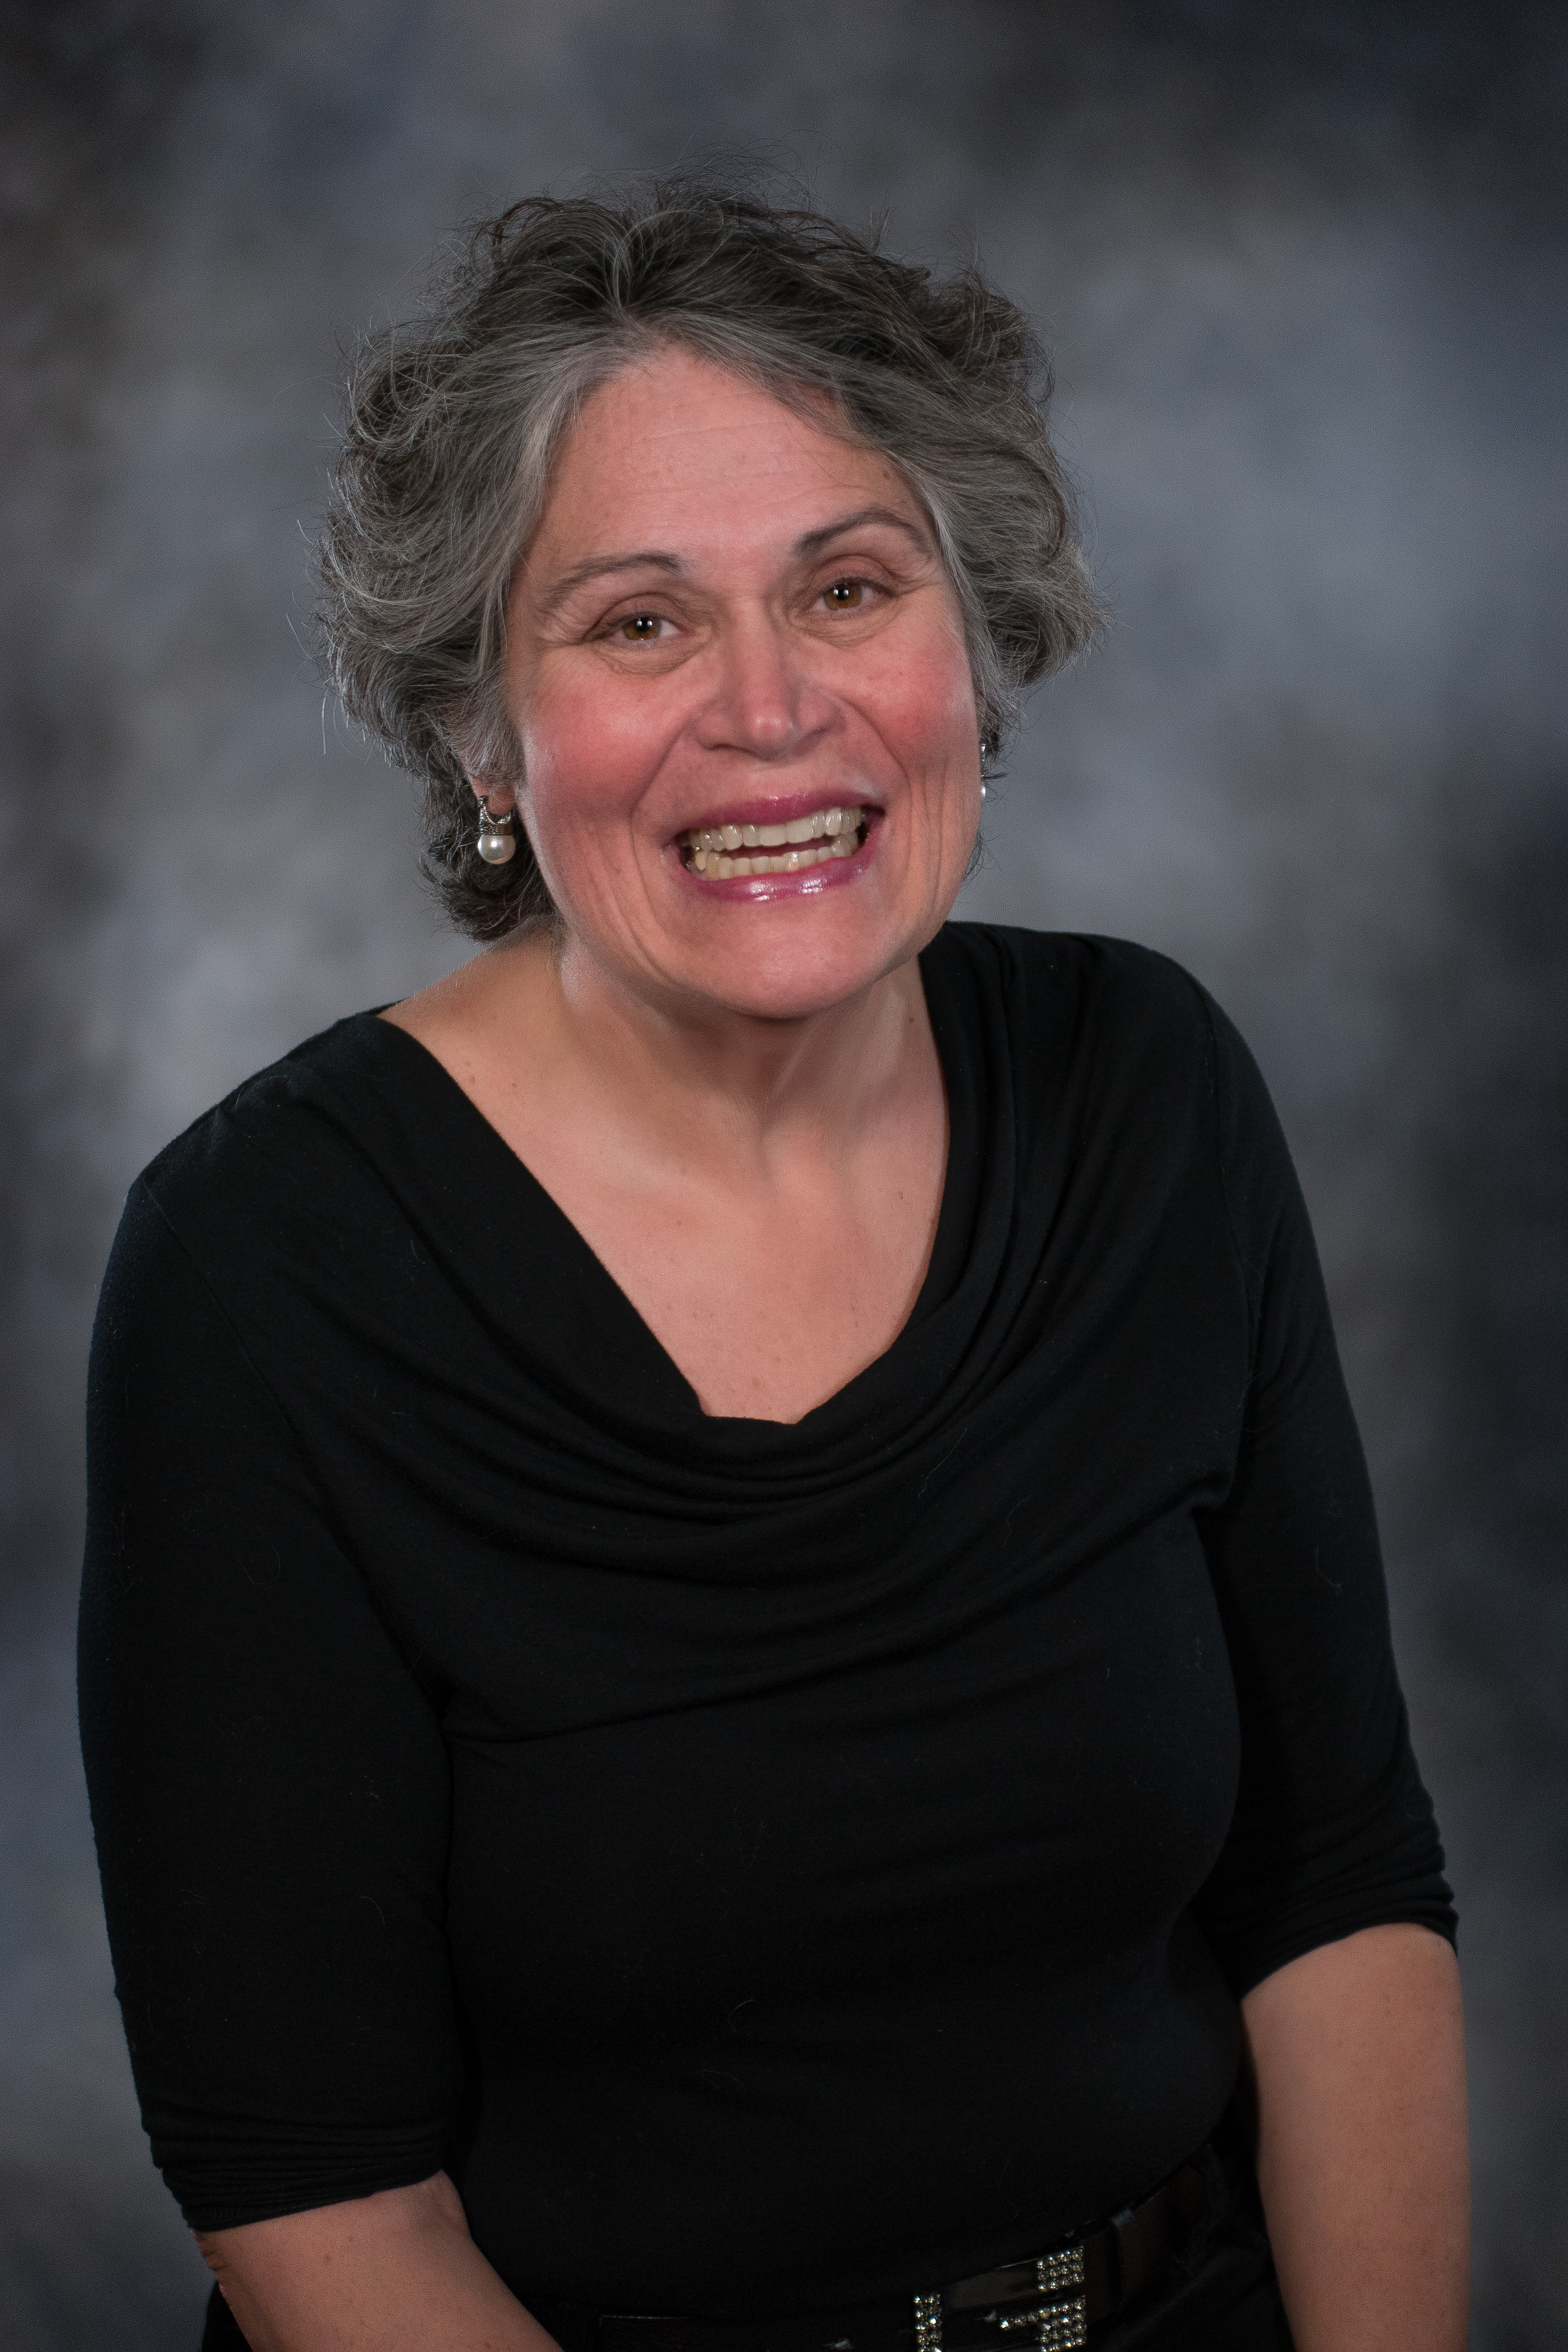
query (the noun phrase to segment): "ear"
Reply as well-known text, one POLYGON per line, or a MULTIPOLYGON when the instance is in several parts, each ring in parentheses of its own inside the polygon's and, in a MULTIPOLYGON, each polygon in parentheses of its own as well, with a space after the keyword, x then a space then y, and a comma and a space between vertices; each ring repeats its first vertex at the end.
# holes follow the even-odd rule
POLYGON ((516 790, 512 785, 491 782, 469 773, 467 780, 474 793, 480 811, 499 818, 515 810, 517 803, 516 790))

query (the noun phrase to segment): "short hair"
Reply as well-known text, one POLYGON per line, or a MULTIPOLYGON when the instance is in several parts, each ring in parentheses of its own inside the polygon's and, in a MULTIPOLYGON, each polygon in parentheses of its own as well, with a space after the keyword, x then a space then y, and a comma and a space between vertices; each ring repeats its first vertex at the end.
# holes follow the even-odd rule
POLYGON ((522 753, 502 695, 506 599, 518 561, 543 511, 554 457, 590 392, 660 345, 674 345, 746 377, 822 424, 824 400, 847 438, 891 462, 926 509, 963 614, 984 747, 994 754, 1027 685, 1068 662, 1099 631, 1101 611, 1079 547, 1073 490, 1046 429, 1050 365, 1024 313, 971 265, 946 278, 893 257, 831 219, 691 177, 571 198, 529 197, 471 233, 416 321, 364 339, 351 365, 344 435, 321 544, 320 617, 327 667, 348 713, 426 783, 426 868, 456 924, 478 939, 495 940, 552 910, 527 841, 499 868, 479 858, 473 781, 519 783, 522 753))

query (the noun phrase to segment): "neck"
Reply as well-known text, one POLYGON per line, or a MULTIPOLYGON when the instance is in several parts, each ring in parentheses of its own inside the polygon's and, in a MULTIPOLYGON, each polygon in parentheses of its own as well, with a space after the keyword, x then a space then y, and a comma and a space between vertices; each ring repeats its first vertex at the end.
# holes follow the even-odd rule
POLYGON ((563 940, 527 940, 500 953, 517 959, 516 1016, 527 1019, 532 1041, 574 1094, 591 1094, 623 1130, 629 1125, 679 1154, 768 1154, 780 1147, 848 1135, 922 1072, 932 1050, 919 965, 912 957, 844 1002, 789 1018, 762 1017, 679 997, 649 997, 628 987, 570 935, 563 940))

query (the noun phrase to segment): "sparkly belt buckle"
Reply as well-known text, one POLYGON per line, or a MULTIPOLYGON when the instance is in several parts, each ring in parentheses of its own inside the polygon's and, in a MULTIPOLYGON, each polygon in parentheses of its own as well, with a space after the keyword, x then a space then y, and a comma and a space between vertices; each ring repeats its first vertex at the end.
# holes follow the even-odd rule
MULTIPOLYGON (((1031 2307, 1017 2311, 987 2310, 980 2316, 1004 2335, 1023 2337, 1016 2352, 1031 2346, 1035 2352, 1077 2352, 1088 2343, 1084 2251, 1081 2242, 1071 2242, 1038 2258, 1034 2264, 1034 2294, 1038 2299, 1031 2307)), ((914 2295, 914 2352, 943 2352, 942 2328, 943 2306, 940 2290, 914 2295)))

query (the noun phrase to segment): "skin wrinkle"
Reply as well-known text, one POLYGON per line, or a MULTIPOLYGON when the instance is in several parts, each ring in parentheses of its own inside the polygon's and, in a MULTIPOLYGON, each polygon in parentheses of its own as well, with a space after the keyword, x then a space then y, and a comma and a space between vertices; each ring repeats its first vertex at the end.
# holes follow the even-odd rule
MULTIPOLYGON (((668 551, 652 550, 620 555, 589 556, 536 593, 536 609, 542 620, 552 620, 578 587, 608 574, 632 572, 641 567, 654 568, 679 578, 687 569, 680 556, 668 551)), ((907 534, 922 553, 931 553, 929 541, 906 517, 886 507, 873 503, 803 535, 795 541, 793 553, 800 561, 825 551, 836 539, 868 524, 878 522, 907 534)), ((519 572, 528 576, 531 570, 527 553, 520 560, 519 572)))

